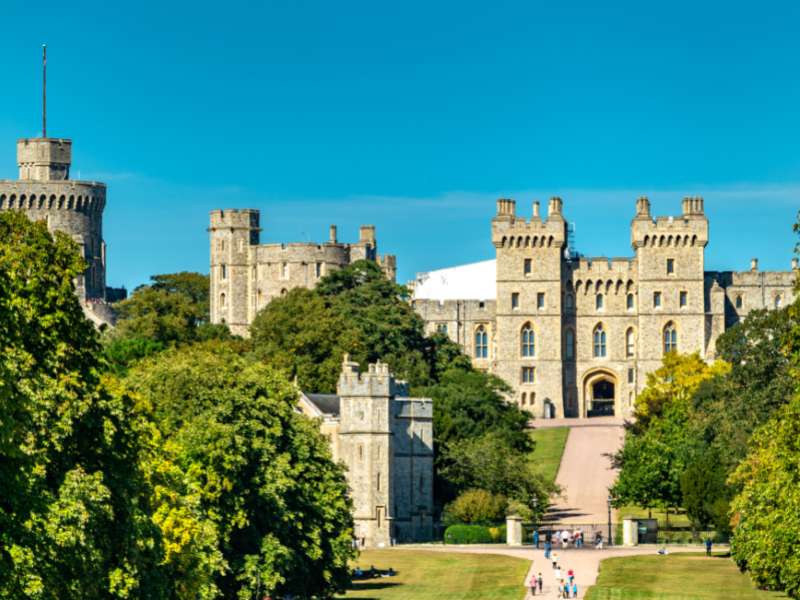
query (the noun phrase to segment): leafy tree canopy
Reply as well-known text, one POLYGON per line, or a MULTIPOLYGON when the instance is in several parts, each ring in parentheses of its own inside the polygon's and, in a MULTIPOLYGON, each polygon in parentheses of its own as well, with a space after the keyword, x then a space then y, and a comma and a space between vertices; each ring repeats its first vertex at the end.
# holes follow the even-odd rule
POLYGON ((151 276, 152 284, 139 286, 130 297, 116 304, 117 322, 114 329, 107 332, 104 341, 108 360, 116 370, 121 371, 134 361, 153 354, 171 346, 212 339, 229 339, 230 334, 226 326, 209 324, 208 276, 198 273, 182 272, 151 276))
POLYGON ((93 327, 83 314, 71 282, 85 269, 76 244, 62 234, 50 235, 44 223, 33 223, 17 212, 0 212, 0 364, 0 598, 54 599, 59 598, 163 598, 164 580, 159 575, 159 539, 148 510, 150 489, 138 464, 140 437, 145 428, 129 397, 111 392, 100 380, 99 343, 93 327))
POLYGON ((253 598, 256 593, 328 598, 342 589, 348 578, 348 561, 352 556, 352 520, 343 469, 332 461, 327 440, 320 434, 319 425, 296 411, 297 390, 278 371, 267 365, 251 361, 230 344, 216 341, 172 349, 139 362, 129 371, 125 382, 151 410, 151 416, 159 432, 161 453, 154 453, 148 462, 150 474, 157 486, 156 520, 165 538, 167 567, 176 586, 173 592, 178 598, 253 598))

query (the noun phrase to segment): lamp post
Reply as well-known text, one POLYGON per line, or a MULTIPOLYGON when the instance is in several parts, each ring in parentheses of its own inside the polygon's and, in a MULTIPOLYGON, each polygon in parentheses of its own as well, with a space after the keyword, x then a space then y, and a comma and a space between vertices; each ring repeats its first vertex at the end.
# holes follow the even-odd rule
POLYGON ((612 525, 611 518, 612 502, 612 498, 610 494, 607 499, 608 513, 608 546, 612 545, 612 525))
POLYGON ((538 535, 538 524, 539 520, 538 511, 538 496, 534 496, 532 500, 533 506, 533 524, 534 530, 532 534, 534 540, 536 548, 538 549, 539 536, 538 535))

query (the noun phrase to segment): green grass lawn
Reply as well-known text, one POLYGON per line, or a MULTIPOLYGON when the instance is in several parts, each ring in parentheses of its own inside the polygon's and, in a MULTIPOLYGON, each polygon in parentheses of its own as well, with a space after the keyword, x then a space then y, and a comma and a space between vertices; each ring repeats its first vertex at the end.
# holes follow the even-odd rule
POLYGON ((788 597, 782 593, 766 592, 755 589, 749 578, 741 573, 731 559, 723 556, 707 557, 703 554, 689 554, 677 553, 666 556, 653 555, 611 558, 602 561, 597 583, 588 590, 585 600, 770 600, 788 597))
POLYGON ((550 428, 532 430, 531 435, 536 444, 531 459, 534 463, 538 471, 550 482, 554 482, 556 478, 569 431, 568 427, 550 428))
POLYGON ((392 578, 379 578, 353 582, 353 588, 343 598, 384 600, 479 600, 521 600, 525 594, 524 581, 530 565, 529 561, 505 556, 435 552, 420 550, 364 550, 356 563, 363 569, 374 568, 385 570, 391 567, 398 573, 392 578))

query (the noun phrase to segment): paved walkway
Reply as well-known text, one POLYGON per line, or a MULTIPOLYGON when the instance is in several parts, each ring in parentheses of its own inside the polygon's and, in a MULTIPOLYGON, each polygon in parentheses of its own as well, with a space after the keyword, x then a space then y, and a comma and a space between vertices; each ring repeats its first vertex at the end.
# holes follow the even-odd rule
POLYGON ((563 491, 561 496, 549 513, 548 518, 563 523, 583 524, 594 523, 605 523, 608 518, 608 489, 615 481, 616 471, 611 468, 609 455, 614 453, 621 447, 624 434, 621 420, 610 418, 594 418, 592 419, 564 419, 564 425, 570 425, 570 430, 556 481, 563 491))
MULTIPOLYGON (((541 572, 543 580, 543 593, 541 597, 556 598, 558 583, 555 579, 551 561, 544 559, 544 551, 534 549, 530 547, 516 548, 503 545, 466 545, 462 546, 446 545, 421 545, 401 545, 394 548, 405 550, 416 548, 421 550, 453 553, 494 554, 516 557, 532 561, 524 582, 526 589, 532 576, 541 572)), ((632 548, 613 547, 601 550, 589 549, 575 550, 577 549, 556 550, 564 579, 568 570, 573 568, 579 593, 578 597, 583 598, 588 588, 596 582, 601 560, 612 557, 656 554, 658 546, 639 546, 632 548)), ((669 553, 682 552, 700 552, 705 551, 701 545, 687 546, 668 547, 669 553)), ((525 598, 530 598, 529 591, 525 598)))

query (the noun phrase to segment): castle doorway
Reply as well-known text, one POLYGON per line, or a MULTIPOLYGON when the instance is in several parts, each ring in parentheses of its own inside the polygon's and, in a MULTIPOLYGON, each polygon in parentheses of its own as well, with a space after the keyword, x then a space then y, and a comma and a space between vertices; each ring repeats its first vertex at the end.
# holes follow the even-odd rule
POLYGON ((584 381, 584 400, 585 414, 588 417, 601 416, 614 416, 615 412, 617 387, 616 382, 616 377, 609 371, 602 370, 591 373, 587 375, 584 381))

